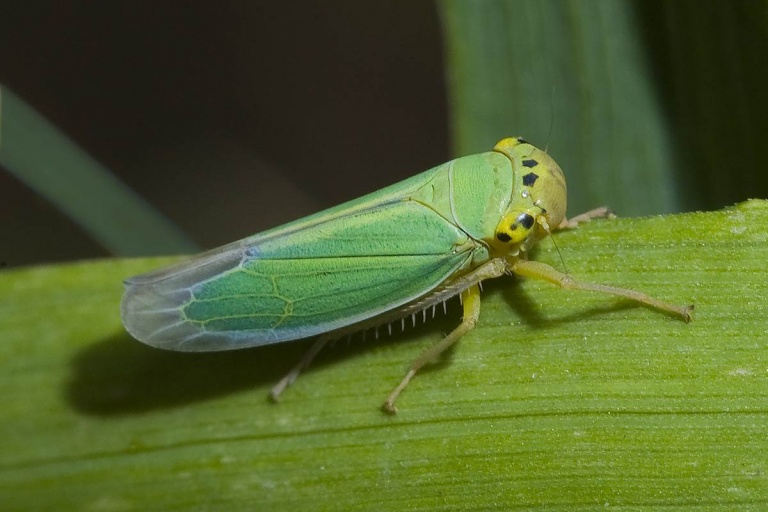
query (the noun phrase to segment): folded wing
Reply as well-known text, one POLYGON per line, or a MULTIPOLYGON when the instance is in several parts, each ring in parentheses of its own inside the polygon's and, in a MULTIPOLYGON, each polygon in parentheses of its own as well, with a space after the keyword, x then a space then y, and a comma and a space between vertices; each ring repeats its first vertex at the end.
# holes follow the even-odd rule
POLYGON ((354 324, 405 304, 433 289, 458 270, 469 264, 474 244, 459 227, 419 202, 402 200, 309 221, 300 221, 243 240, 199 256, 180 265, 128 279, 122 305, 123 320, 130 334, 145 343, 170 350, 197 351, 225 350, 273 343, 312 336, 354 324))

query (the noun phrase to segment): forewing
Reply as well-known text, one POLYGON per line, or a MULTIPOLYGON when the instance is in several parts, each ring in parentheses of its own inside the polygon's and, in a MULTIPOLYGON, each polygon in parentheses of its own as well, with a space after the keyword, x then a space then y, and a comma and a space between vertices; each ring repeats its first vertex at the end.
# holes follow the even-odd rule
POLYGON ((286 230, 277 230, 277 236, 268 232, 202 255, 183 264, 128 280, 122 307, 123 320, 131 335, 151 345, 172 350, 197 351, 224 350, 267 344, 312 336, 356 323, 402 305, 428 292, 469 262, 474 245, 460 229, 428 207, 414 201, 400 200, 357 210, 286 230))

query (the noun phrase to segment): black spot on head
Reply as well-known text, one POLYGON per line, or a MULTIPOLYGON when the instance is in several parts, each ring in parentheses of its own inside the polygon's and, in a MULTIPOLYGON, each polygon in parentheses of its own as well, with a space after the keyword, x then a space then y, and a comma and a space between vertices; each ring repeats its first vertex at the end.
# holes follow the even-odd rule
POLYGON ((528 159, 522 161, 523 166, 530 168, 532 168, 538 165, 539 163, 537 160, 533 159, 528 159))
POLYGON ((508 242, 512 239, 511 238, 508 234, 504 233, 498 233, 496 236, 499 241, 504 242, 508 242))
POLYGON ((534 219, 531 215, 527 213, 524 213, 519 216, 516 220, 518 222, 524 227, 529 230, 534 224, 534 219))
POLYGON ((524 139, 521 137, 517 137, 517 141, 522 144, 527 144, 528 142, 524 139))
POLYGON ((533 186, 536 181, 539 177, 538 175, 533 172, 531 172, 523 176, 523 185, 528 186, 533 186))

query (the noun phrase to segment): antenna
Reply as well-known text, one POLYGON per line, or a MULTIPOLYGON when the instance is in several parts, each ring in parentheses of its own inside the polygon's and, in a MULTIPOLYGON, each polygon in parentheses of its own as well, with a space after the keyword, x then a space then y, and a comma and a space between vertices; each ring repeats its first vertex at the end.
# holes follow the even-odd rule
MULTIPOLYGON (((553 243, 563 266, 563 268, 566 274, 570 274, 570 271, 568 269, 558 245, 557 244, 550 228, 548 224, 545 219, 540 218, 541 222, 540 223, 546 231, 553 243)), ((538 199, 534 204, 534 205, 542 210, 542 213, 546 213, 546 209, 545 209, 539 205, 538 199)))
POLYGON ((545 145, 544 152, 548 154, 548 146, 553 132, 554 120, 554 100, 555 86, 553 85, 551 89, 550 100, 550 123, 549 132, 547 137, 547 141, 545 145))
POLYGON ((555 240, 555 237, 553 237, 551 231, 550 233, 550 237, 561 260, 563 267, 564 270, 566 274, 570 274, 570 272, 566 265, 563 257, 558 245, 557 244, 555 240))

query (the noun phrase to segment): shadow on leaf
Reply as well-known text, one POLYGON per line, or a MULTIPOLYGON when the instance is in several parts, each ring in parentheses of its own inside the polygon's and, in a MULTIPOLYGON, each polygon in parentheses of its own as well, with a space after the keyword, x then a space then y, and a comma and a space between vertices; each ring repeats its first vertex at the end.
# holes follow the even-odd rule
POLYGON ((128 414, 211 399, 215 397, 274 383, 299 359, 308 346, 307 342, 274 345, 252 349, 209 353, 187 353, 164 351, 149 347, 135 341, 126 333, 120 333, 79 351, 72 362, 73 374, 67 389, 68 402, 78 411, 89 414, 102 415, 128 414))
MULTIPOLYGON (((315 340, 311 339, 246 349, 218 352, 192 353, 164 351, 141 344, 124 333, 118 333, 80 351, 72 360, 72 376, 66 388, 67 399, 73 408, 82 413, 102 416, 132 414, 208 400, 240 391, 253 389, 255 393, 264 393, 259 399, 268 400, 268 390, 297 363, 315 340)), ((400 325, 394 326, 391 337, 386 328, 380 329, 381 337, 376 341, 370 331, 364 343, 361 334, 354 335, 349 343, 343 340, 331 343, 320 353, 307 372, 317 371, 370 350, 394 343, 413 341, 428 332, 442 329, 454 322, 453 311, 449 309, 449 314, 413 328, 409 326, 404 333, 400 333, 400 325)), ((413 356, 412 352, 404 351, 405 357, 413 356)), ((403 366, 404 371, 409 361, 404 361, 403 366)))

